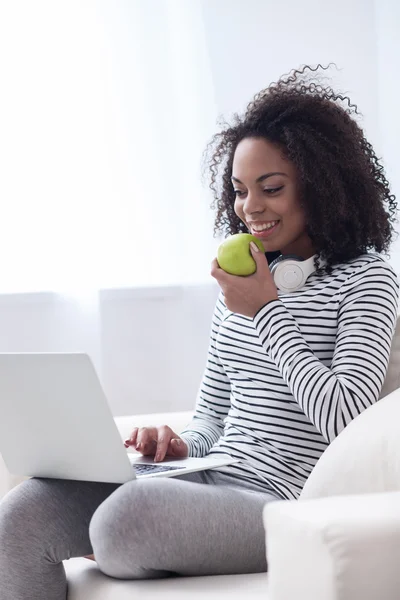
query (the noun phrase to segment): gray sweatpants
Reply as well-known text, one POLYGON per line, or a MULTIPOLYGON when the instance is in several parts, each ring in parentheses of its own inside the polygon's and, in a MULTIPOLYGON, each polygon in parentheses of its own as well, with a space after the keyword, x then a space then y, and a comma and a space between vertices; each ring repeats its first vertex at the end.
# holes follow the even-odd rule
POLYGON ((121 485, 49 479, 30 479, 9 492, 0 504, 0 600, 65 600, 67 596, 67 584, 62 560, 94 553, 100 570, 108 576, 123 579, 157 578, 172 575, 198 575, 261 572, 266 570, 265 537, 262 520, 262 510, 265 503, 277 498, 215 471, 206 471, 173 478, 158 478, 137 480, 121 485))

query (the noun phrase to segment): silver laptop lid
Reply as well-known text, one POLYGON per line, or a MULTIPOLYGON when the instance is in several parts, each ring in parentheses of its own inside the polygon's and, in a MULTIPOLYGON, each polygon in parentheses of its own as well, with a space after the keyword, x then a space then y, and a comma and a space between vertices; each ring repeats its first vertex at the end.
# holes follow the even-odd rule
POLYGON ((10 472, 19 475, 43 477, 62 477, 80 480, 103 481, 122 483, 135 478, 134 473, 99 380, 91 360, 85 353, 0 353, 0 452, 10 472))

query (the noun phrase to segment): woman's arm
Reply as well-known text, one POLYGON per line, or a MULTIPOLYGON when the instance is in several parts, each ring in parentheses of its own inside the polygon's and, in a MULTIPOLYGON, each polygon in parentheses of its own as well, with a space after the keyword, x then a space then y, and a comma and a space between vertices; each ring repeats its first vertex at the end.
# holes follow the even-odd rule
POLYGON ((338 328, 334 353, 330 368, 326 367, 314 354, 304 339, 295 320, 280 300, 273 300, 262 308, 254 317, 254 323, 264 347, 276 364, 300 407, 326 440, 331 442, 352 419, 378 400, 386 374, 397 313, 399 283, 395 274, 387 263, 378 258, 353 272, 342 287, 338 319, 338 328))
POLYGON ((194 418, 179 436, 187 443, 189 450, 189 456, 198 457, 205 456, 222 435, 224 428, 224 421, 230 407, 230 383, 218 356, 215 344, 224 306, 221 293, 220 292, 214 311, 212 322, 207 362, 198 394, 194 418))

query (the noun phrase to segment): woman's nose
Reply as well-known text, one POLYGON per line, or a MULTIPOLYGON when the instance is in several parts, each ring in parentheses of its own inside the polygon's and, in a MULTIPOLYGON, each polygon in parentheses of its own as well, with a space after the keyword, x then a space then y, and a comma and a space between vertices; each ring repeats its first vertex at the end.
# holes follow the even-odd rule
POLYGON ((254 213, 259 213, 264 211, 265 207, 265 199, 257 193, 251 193, 249 192, 246 197, 246 199, 243 208, 245 214, 250 215, 254 213))

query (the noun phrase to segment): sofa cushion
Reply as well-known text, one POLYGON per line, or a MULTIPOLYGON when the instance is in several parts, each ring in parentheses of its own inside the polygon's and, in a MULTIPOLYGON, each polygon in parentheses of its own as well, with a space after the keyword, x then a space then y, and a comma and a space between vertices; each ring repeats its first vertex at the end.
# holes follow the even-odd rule
POLYGON ((315 466, 302 491, 300 499, 305 499, 337 495, 369 493, 400 490, 400 435, 399 431, 400 415, 400 388, 393 392, 369 408, 353 420, 327 448, 315 466))
POLYGON ((380 396, 381 400, 354 419, 328 447, 315 466, 302 491, 300 499, 334 495, 400 490, 400 437, 397 423, 400 415, 400 317, 398 317, 392 342, 388 370, 380 396))
POLYGON ((214 598, 229 600, 241 600, 248 597, 268 600, 267 587, 267 573, 197 577, 177 577, 165 579, 132 581, 113 579, 101 573, 96 563, 82 558, 77 558, 64 561, 68 582, 68 600, 131 600, 135 598, 147 598, 165 600, 188 599, 203 599, 208 596, 214 598))
POLYGON ((390 359, 386 376, 381 393, 381 399, 396 389, 400 387, 400 317, 398 317, 392 342, 391 348, 390 359))

